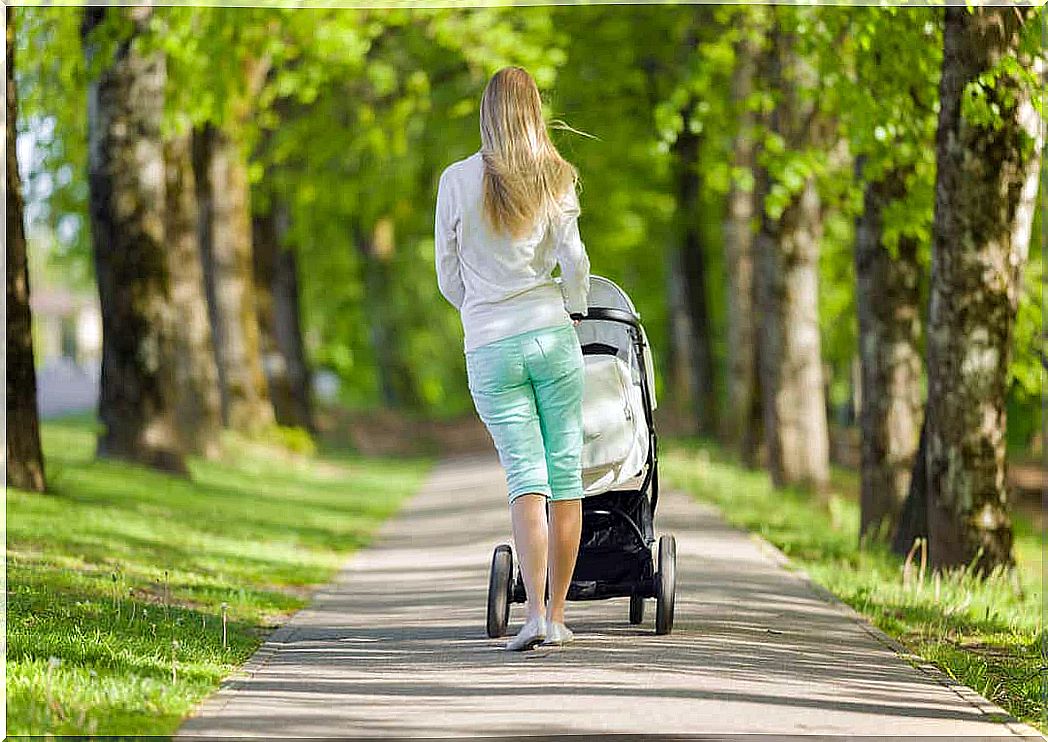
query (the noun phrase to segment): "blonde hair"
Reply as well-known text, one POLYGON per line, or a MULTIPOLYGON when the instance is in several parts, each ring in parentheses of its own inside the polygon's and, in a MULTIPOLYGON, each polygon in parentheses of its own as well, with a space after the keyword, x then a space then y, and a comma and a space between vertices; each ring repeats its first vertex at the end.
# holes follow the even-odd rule
POLYGON ((542 113, 540 95, 536 84, 528 72, 520 67, 506 67, 497 72, 489 81, 483 93, 480 110, 481 150, 484 165, 483 184, 483 203, 484 213, 495 230, 519 237, 529 233, 541 221, 559 214, 562 200, 576 187, 577 170, 562 157, 550 139, 542 113))

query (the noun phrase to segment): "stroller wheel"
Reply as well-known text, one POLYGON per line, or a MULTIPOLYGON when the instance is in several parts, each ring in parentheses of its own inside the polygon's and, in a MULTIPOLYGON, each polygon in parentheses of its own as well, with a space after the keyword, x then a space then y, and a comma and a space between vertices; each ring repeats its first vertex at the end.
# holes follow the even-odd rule
POLYGON ((656 634, 662 635, 670 633, 673 627, 676 580, 676 551, 675 540, 672 535, 660 536, 658 550, 658 573, 656 577, 656 596, 657 600, 656 615, 656 634))
POLYGON ((643 597, 639 595, 630 595, 629 620, 630 624, 636 625, 642 623, 644 618, 644 612, 645 606, 643 597))
POLYGON ((487 635, 493 639, 504 635, 508 623, 511 585, 512 579, 512 551, 509 545, 503 544, 496 547, 493 557, 490 575, 487 608, 487 635))

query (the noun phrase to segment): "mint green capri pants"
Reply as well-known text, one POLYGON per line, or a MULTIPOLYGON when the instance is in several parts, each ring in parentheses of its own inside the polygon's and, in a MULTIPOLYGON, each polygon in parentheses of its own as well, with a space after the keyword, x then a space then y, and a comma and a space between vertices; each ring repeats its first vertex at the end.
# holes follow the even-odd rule
POLYGON ((531 493, 542 494, 552 500, 580 499, 583 495, 581 476, 583 368, 583 357, 577 336, 572 326, 565 324, 522 333, 492 342, 467 352, 466 361, 470 392, 478 413, 491 435, 506 475, 510 503, 520 495, 531 493))

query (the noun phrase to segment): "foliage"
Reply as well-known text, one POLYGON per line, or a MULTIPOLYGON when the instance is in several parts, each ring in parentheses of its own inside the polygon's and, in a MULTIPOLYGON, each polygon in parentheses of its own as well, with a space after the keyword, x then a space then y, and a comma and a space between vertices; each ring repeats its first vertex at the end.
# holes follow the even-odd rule
MULTIPOLYGON (((814 175, 826 214, 820 261, 820 323, 833 404, 849 401, 857 343, 852 242, 864 184, 893 170, 905 173, 907 194, 885 210, 885 240, 892 250, 902 235, 917 239, 927 266, 934 205, 935 145, 942 32, 941 8, 768 6, 660 6, 396 9, 156 7, 140 44, 167 56, 166 129, 171 135, 208 122, 232 129, 248 158, 256 213, 283 203, 291 217, 286 242, 297 253, 305 332, 311 364, 338 373, 344 402, 360 408, 379 404, 379 351, 390 351, 412 379, 414 412, 439 415, 469 411, 458 316, 438 294, 433 277, 432 210, 440 170, 478 148, 477 105, 486 77, 505 64, 523 64, 537 77, 548 115, 590 135, 554 130, 556 143, 581 172, 581 228, 595 272, 618 282, 634 297, 661 363, 670 351, 665 267, 684 219, 696 220, 708 246, 710 311, 718 360, 724 361, 722 202, 732 182, 753 187, 755 173, 730 170, 729 152, 741 109, 767 113, 780 95, 762 78, 746 101, 729 99, 737 42, 746 35, 763 40, 771 21, 795 36, 795 51, 809 73, 796 81, 796 95, 814 106, 821 136, 798 148, 764 128, 758 132, 771 182, 766 208, 774 215, 814 175), (704 188, 697 213, 681 214, 676 203, 674 142, 685 129, 701 138, 696 169, 704 188), (389 228, 381 252, 371 244, 381 224, 389 228)), ((237 462, 194 463, 190 482, 113 463, 90 463, 91 432, 84 423, 44 426, 54 497, 10 493, 8 689, 11 730, 22 731, 170 731, 180 715, 258 644, 258 632, 303 602, 293 588, 323 580, 416 483, 421 465, 355 459, 331 463, 310 459, 311 444, 301 431, 274 428, 261 441, 231 441, 237 462), (229 647, 216 646, 215 622, 224 601, 232 618, 229 647), (179 685, 168 683, 173 638, 178 640, 179 685), (155 585, 167 569, 167 605, 155 585), (299 453, 273 455, 273 444, 299 453)), ((666 455, 668 477, 721 504, 734 522, 759 530, 826 585, 907 644, 1027 719, 1036 714, 1037 635, 1033 537, 1021 519, 1017 530, 1018 582, 975 583, 961 573, 943 579, 938 594, 899 584, 899 564, 884 553, 855 550, 856 504, 840 492, 821 502, 795 490, 772 494, 765 476, 736 469, 711 450, 699 455, 679 446, 666 455)), ((87 226, 87 87, 130 29, 119 13, 95 31, 100 51, 88 69, 80 39, 81 7, 16 7, 19 132, 34 268, 48 255, 47 278, 90 284, 92 271, 87 226)), ((1016 322, 1008 408, 1010 445, 1026 448, 1042 422, 1044 214, 1038 214, 1016 322)), ((1029 56, 1041 48, 1042 8, 1026 26, 1024 56, 1004 59, 966 90, 964 114, 973 122, 993 127, 1015 84, 1036 85, 1043 116, 1044 81, 1033 76, 1029 56)))
POLYGON ((303 45, 293 64, 280 67, 261 98, 273 102, 264 121, 271 138, 258 163, 274 176, 257 188, 261 197, 285 199, 291 211, 290 244, 299 251, 306 324, 311 331, 316 361, 340 373, 347 401, 360 406, 375 398, 379 383, 372 327, 379 321, 397 328, 394 353, 411 366, 417 397, 433 411, 462 411, 467 404, 457 320, 433 288, 431 210, 418 205, 431 202, 441 168, 476 148, 475 96, 489 74, 505 64, 525 64, 546 84, 563 59, 546 8, 523 12, 490 9, 465 15, 440 11, 374 15, 364 12, 339 11, 330 24, 366 28, 366 44, 303 45), (368 255, 366 242, 382 220, 392 225, 392 249, 378 258, 368 255), (384 262, 382 288, 368 282, 370 260, 384 262))
POLYGON ((190 708, 255 651, 266 632, 305 604, 309 586, 328 580, 349 552, 368 543, 375 529, 419 483, 426 464, 422 460, 390 461, 344 455, 318 460, 270 444, 228 439, 226 461, 191 463, 191 479, 175 478, 125 464, 94 461, 93 421, 87 419, 44 423, 43 438, 51 493, 44 496, 9 489, 7 532, 7 730, 13 734, 170 734, 190 708), (228 616, 227 645, 222 642, 223 607, 228 616))
MULTIPOLYGON (((1034 438, 1042 429, 1043 401, 1048 360, 1048 337, 1045 333, 1045 314, 1046 256, 1044 252, 1048 239, 1045 223, 1048 199, 1042 187, 1032 232, 1029 257, 1025 267, 1014 331, 1014 355, 1010 366, 1011 382, 1008 393, 1008 442, 1012 449, 1025 450, 1030 446, 1034 438)), ((1042 173, 1048 173, 1048 161, 1042 161, 1042 173)), ((1046 181, 1042 174, 1042 184, 1046 181)))
MULTIPOLYGON (((797 81, 797 95, 816 106, 823 136, 801 152, 764 130, 762 160, 773 181, 767 206, 773 214, 810 174, 815 175, 826 215, 820 261, 820 324, 832 404, 843 408, 851 397, 852 366, 857 350, 852 243, 864 183, 895 169, 905 173, 907 193, 885 211, 885 241, 891 250, 903 234, 919 241, 921 263, 928 266, 934 199, 934 162, 942 24, 942 9, 927 7, 774 7, 746 5, 448 9, 317 9, 157 7, 143 43, 168 55, 167 125, 172 132, 206 121, 234 125, 250 159, 256 213, 282 201, 291 212, 287 242, 298 254, 302 309, 310 361, 340 375, 343 401, 359 408, 380 404, 379 345, 408 371, 416 410, 435 416, 469 411, 458 317, 436 292, 432 268, 432 209, 441 169, 478 148, 477 103, 488 74, 505 64, 522 64, 540 83, 548 115, 592 136, 555 131, 556 142, 581 171, 581 230, 596 271, 628 289, 644 318, 661 369, 670 350, 665 266, 684 218, 696 220, 705 239, 715 354, 723 377, 726 348, 722 222, 724 195, 732 181, 752 187, 755 173, 730 171, 729 154, 741 106, 759 113, 771 110, 777 95, 762 77, 747 101, 731 102, 729 86, 739 38, 765 39, 771 21, 795 35, 795 50, 811 73, 797 81), (684 126, 702 138, 697 164, 704 190, 697 213, 682 215, 676 209, 673 144, 684 126), (375 264, 365 245, 383 219, 392 225, 392 249, 375 264)), ((23 100, 20 130, 26 146, 30 220, 55 234, 54 259, 65 276, 91 277, 86 237, 86 119, 83 101, 90 75, 82 58, 77 7, 18 8, 18 86, 23 100)), ((1027 445, 1039 419, 1041 372, 1037 338, 1042 322, 1040 249, 1034 236, 1016 328, 1009 403, 1013 446, 1027 445)), ((973 86, 968 105, 974 117, 984 95, 1004 73, 1032 83, 1026 56, 1003 61, 973 86)), ((1026 26, 1026 52, 1036 51, 1042 10, 1026 26)), ((106 48, 127 30, 112 22, 98 31, 106 48)))
POLYGON ((27 206, 26 221, 38 230, 43 227, 60 237, 52 253, 68 274, 76 271, 84 284, 84 274, 91 276, 86 226, 87 112, 85 106, 87 78, 80 41, 80 12, 71 8, 49 9, 38 7, 11 8, 16 29, 15 76, 19 100, 19 155, 27 206))
POLYGON ((939 73, 942 54, 942 15, 936 8, 871 7, 853 9, 847 13, 821 13, 818 22, 812 24, 804 46, 817 72, 818 95, 824 114, 832 121, 842 159, 837 168, 822 172, 819 190, 829 205, 820 264, 820 312, 823 336, 823 353, 831 367, 830 400, 838 410, 850 403, 853 382, 852 364, 858 349, 855 297, 854 224, 861 212, 865 184, 899 173, 905 183, 905 194, 887 205, 883 214, 883 242, 890 253, 897 254, 899 237, 915 239, 919 247, 918 261, 929 271, 934 194, 935 160, 934 142, 937 119, 939 73))

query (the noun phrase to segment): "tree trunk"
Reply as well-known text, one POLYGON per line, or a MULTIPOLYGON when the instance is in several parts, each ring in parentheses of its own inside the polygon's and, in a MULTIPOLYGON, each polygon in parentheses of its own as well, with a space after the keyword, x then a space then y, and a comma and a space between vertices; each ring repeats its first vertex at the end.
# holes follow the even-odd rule
POLYGON ((223 421, 229 428, 251 434, 274 422, 273 409, 268 396, 262 364, 253 277, 249 192, 246 164, 238 141, 227 132, 208 124, 193 133, 193 155, 200 212, 200 241, 211 326, 220 385, 223 421))
POLYGON ((314 432, 315 428, 312 412, 311 379, 305 355, 299 306, 298 271, 295 253, 283 244, 289 218, 285 204, 273 198, 267 213, 254 217, 254 259, 256 290, 265 371, 277 421, 281 425, 299 427, 314 432))
POLYGON ((306 356, 301 319, 297 256, 294 250, 285 247, 279 252, 273 289, 275 304, 275 330, 277 345, 287 365, 287 372, 292 392, 293 412, 291 423, 312 432, 316 432, 312 400, 312 378, 306 356))
MULTIPOLYGON (((727 198, 727 218, 724 225, 727 277, 725 296, 727 312, 728 390, 728 412, 724 421, 724 434, 746 461, 753 463, 756 458, 756 442, 759 435, 756 422, 759 410, 756 365, 756 326, 754 314, 754 260, 753 251, 755 218, 759 202, 754 184, 741 184, 733 175, 727 198)), ((747 34, 735 44, 736 59, 731 84, 731 98, 737 114, 738 128, 732 142, 732 171, 753 173, 756 168, 754 131, 755 115, 746 106, 746 99, 752 94, 757 52, 755 39, 747 34)))
MULTIPOLYGON (((766 167, 758 162, 755 152, 753 169, 754 177, 754 187, 753 198, 755 231, 751 236, 750 254, 751 272, 749 283, 748 299, 740 299, 742 303, 749 302, 751 321, 751 354, 749 374, 752 381, 752 389, 748 406, 739 409, 739 415, 746 417, 742 425, 741 452, 744 463, 751 468, 761 468, 769 466, 764 425, 764 397, 761 385, 762 351, 760 346, 762 319, 761 310, 762 288, 758 273, 761 255, 760 251, 766 198, 770 188, 770 175, 766 167)), ((765 114, 759 114, 754 125, 769 126, 770 118, 765 114)), ((769 55, 763 54, 758 58, 764 62, 759 67, 767 67, 769 55)))
POLYGON ((184 445, 189 452, 212 458, 220 453, 221 405, 217 370, 211 335, 200 255, 198 209, 192 163, 191 134, 179 134, 165 142, 166 187, 166 219, 165 226, 172 309, 178 319, 173 327, 176 350, 173 369, 177 403, 176 418, 184 445))
POLYGON ((908 236, 900 236, 896 258, 883 243, 883 216, 886 206, 905 195, 905 171, 892 170, 865 186, 863 214, 857 219, 855 244, 856 304, 858 309, 861 374, 859 398, 863 400, 859 413, 861 436, 861 495, 860 538, 871 537, 883 541, 891 537, 909 488, 910 474, 917 447, 921 412, 920 380, 922 365, 919 347, 920 325, 919 294, 920 267, 917 260, 917 240, 908 236))
MULTIPOLYGON (((746 418, 744 425, 744 434, 741 441, 741 452, 742 460, 749 468, 758 468, 766 465, 767 458, 764 445, 763 412, 763 404, 760 383, 761 350, 757 344, 758 325, 755 318, 754 329, 755 339, 750 373, 754 384, 753 393, 749 395, 749 406, 738 411, 746 418)), ((752 306, 759 306, 756 281, 754 277, 751 295, 752 306)))
POLYGON ((667 274, 667 282, 670 340, 668 351, 668 375, 672 409, 679 411, 679 418, 674 421, 682 433, 693 434, 698 432, 695 410, 695 387, 696 375, 693 368, 695 356, 693 346, 695 337, 687 304, 685 283, 680 252, 674 251, 670 253, 667 274))
POLYGON ((90 84, 88 92, 89 208, 103 327, 102 362, 99 413, 103 429, 98 442, 98 456, 125 459, 176 472, 186 471, 177 430, 172 365, 174 349, 171 308, 171 286, 164 237, 165 207, 165 173, 161 128, 166 70, 161 53, 143 54, 134 42, 145 30, 152 9, 89 7, 84 10, 83 35, 88 65, 98 50, 91 33, 110 13, 123 13, 134 28, 130 38, 119 42, 110 65, 90 84))
MULTIPOLYGON (((828 481, 829 451, 818 310, 818 263, 822 226, 820 203, 813 178, 809 177, 776 218, 764 210, 757 245, 756 275, 759 315, 759 368, 768 463, 775 485, 805 484, 820 487, 828 481)), ((800 151, 814 144, 812 103, 801 103, 794 83, 812 72, 794 52, 791 34, 777 27, 774 33, 769 77, 780 99, 770 117, 771 129, 782 137, 789 150, 800 151)))
POLYGON ((926 538, 928 534, 928 499, 927 486, 928 482, 926 465, 927 455, 927 426, 923 422, 920 429, 918 450, 914 458, 913 467, 909 483, 908 493, 900 512, 896 529, 892 539, 892 551, 901 556, 906 556, 917 538, 926 538))
POLYGON ((683 296, 692 332, 690 347, 693 355, 692 366, 694 381, 692 385, 694 410, 699 432, 708 435, 716 432, 717 424, 710 318, 707 301, 707 285, 705 247, 699 227, 701 184, 698 168, 700 137, 688 129, 688 120, 691 115, 691 106, 687 106, 683 113, 685 123, 673 148, 677 173, 676 181, 678 218, 681 230, 679 253, 680 267, 684 282, 683 296))
POLYGON ((6 248, 7 296, 6 321, 7 342, 6 351, 7 386, 6 475, 9 486, 32 491, 45 491, 44 465, 40 442, 33 348, 29 282, 24 225, 23 205, 16 150, 17 100, 14 79, 14 52, 15 40, 13 8, 7 7, 5 11, 6 53, 6 214, 7 224, 6 248))
POLYGON ((365 296, 369 320, 369 332, 372 348, 375 354, 380 395, 384 406, 392 408, 409 408, 417 406, 419 398, 410 367, 402 357, 396 340, 391 312, 394 300, 391 290, 393 278, 391 263, 395 247, 392 219, 380 218, 370 232, 357 228, 356 241, 363 263, 365 296))
POLYGON ((927 448, 930 560, 936 568, 972 564, 981 572, 1012 561, 1012 533, 1005 482, 1005 396, 1022 271, 1027 258, 1036 194, 1042 134, 1029 89, 1013 72, 1001 75, 994 86, 982 88, 989 105, 1000 109, 997 125, 969 122, 961 111, 967 85, 993 68, 1002 57, 1018 55, 1021 29, 1032 13, 1030 8, 984 8, 976 10, 945 8, 944 50, 936 147, 937 166, 928 344, 929 394, 927 414, 927 448))

